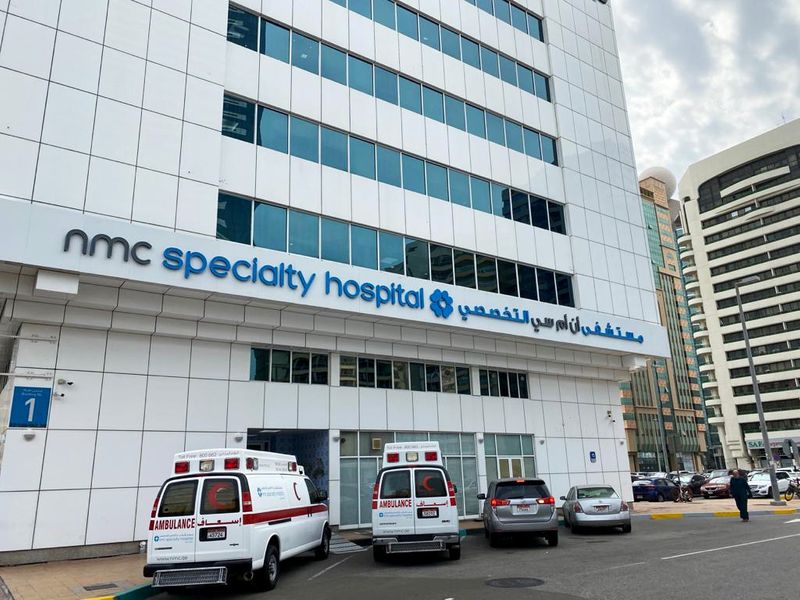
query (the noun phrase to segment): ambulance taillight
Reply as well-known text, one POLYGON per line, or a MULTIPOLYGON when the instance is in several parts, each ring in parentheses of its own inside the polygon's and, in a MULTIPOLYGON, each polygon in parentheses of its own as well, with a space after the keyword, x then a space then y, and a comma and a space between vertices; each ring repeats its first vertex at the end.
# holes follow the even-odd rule
POLYGON ((175 473, 178 474, 189 473, 189 461, 180 461, 175 463, 174 470, 175 473))
POLYGON ((399 453, 388 453, 386 458, 388 463, 398 463, 400 457, 399 453))
POLYGON ((438 453, 436 452, 425 452, 425 461, 436 462, 438 459, 438 453))
POLYGON ((291 472, 297 471, 297 463, 295 462, 289 462, 288 465, 288 470, 291 472))
POLYGON ((242 491, 242 512, 252 512, 252 501, 251 496, 249 491, 242 491))
POLYGON ((151 512, 151 519, 153 519, 156 517, 158 505, 160 500, 160 493, 156 495, 151 512))
POLYGON ((457 506, 456 502, 455 489, 454 485, 451 481, 447 481, 449 500, 450 498, 450 506, 457 506))
POLYGON ((240 460, 237 456, 233 458, 226 458, 224 461, 224 470, 238 470, 240 465, 240 460))
POLYGON ((372 500, 372 509, 375 510, 378 508, 378 496, 379 486, 377 481, 376 481, 373 487, 372 500))

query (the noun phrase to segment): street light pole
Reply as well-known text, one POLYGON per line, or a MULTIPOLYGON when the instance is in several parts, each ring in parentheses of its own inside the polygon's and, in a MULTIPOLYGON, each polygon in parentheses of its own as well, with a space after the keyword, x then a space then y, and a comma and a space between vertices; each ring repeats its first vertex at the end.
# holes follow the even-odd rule
POLYGON ((759 276, 749 276, 735 283, 735 292, 746 351, 752 384, 765 453, 767 459, 773 499, 770 505, 786 505, 781 499, 774 464, 771 453, 771 449, 760 394, 758 381, 756 375, 750 343, 740 293, 740 286, 746 285, 760 281, 759 276))

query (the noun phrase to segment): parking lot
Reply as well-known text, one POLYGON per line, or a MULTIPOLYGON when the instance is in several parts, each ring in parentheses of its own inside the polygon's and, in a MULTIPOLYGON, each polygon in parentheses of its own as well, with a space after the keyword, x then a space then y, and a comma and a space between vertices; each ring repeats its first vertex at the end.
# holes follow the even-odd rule
POLYGON ((286 561, 278 588, 267 594, 251 594, 222 589, 193 592, 183 597, 204 598, 269 598, 273 600, 307 598, 379 598, 383 600, 427 600, 497 598, 527 598, 536 600, 673 598, 699 597, 719 599, 760 598, 769 595, 793 597, 795 593, 798 545, 800 541, 800 519, 785 515, 755 516, 748 525, 731 518, 700 517, 680 520, 655 521, 642 517, 634 519, 633 533, 604 532, 576 535, 562 528, 559 547, 551 548, 542 541, 511 541, 492 549, 482 535, 469 535, 464 541, 461 561, 422 556, 394 559, 385 564, 375 564, 369 551, 333 556, 323 563, 308 557, 286 561), (532 584, 536 587, 510 588, 492 586, 517 583, 532 584), (524 581, 496 582, 504 579, 520 579, 524 581))

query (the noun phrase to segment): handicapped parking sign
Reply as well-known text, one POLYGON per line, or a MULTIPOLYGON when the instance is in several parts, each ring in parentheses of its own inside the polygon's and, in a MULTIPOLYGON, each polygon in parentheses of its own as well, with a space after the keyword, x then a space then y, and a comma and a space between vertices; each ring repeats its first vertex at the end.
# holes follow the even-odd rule
POLYGON ((9 427, 43 428, 47 426, 50 404, 52 396, 52 388, 19 386, 14 388, 11 407, 9 427))
POLYGON ((597 459, 597 456, 595 451, 590 451, 589 456, 591 464, 592 463, 596 463, 597 459))

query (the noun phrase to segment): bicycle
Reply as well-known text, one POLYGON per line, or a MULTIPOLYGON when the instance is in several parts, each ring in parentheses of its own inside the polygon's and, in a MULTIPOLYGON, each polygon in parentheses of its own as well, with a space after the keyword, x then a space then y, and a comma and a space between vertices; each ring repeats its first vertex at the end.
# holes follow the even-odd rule
POLYGON ((681 502, 692 502, 693 498, 693 495, 689 486, 687 485, 681 485, 679 489, 679 495, 675 498, 674 502, 678 503, 681 502))
POLYGON ((795 495, 800 495, 800 480, 796 480, 794 481, 790 481, 789 486, 784 495, 786 501, 790 501, 794 499, 795 495))

